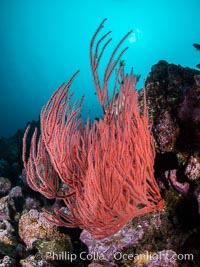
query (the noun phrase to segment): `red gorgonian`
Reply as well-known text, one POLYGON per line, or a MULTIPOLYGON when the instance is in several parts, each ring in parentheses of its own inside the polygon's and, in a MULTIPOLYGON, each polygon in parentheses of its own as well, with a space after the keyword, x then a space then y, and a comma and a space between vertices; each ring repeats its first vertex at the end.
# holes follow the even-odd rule
POLYGON ((58 88, 42 111, 40 116, 41 124, 41 133, 37 142, 37 128, 32 137, 28 161, 26 157, 27 152, 26 142, 29 126, 25 132, 23 144, 23 160, 29 186, 49 198, 55 198, 62 199, 69 212, 54 208, 54 214, 47 212, 49 217, 56 225, 71 227, 79 227, 88 231, 97 239, 105 238, 114 234, 118 231, 132 218, 155 210, 163 208, 163 202, 155 179, 153 166, 155 156, 154 141, 148 121, 148 114, 145 95, 144 98, 144 107, 141 112, 138 105, 138 93, 135 88, 136 84, 136 78, 132 72, 128 75, 124 75, 124 66, 119 62, 127 48, 123 49, 117 57, 117 52, 124 41, 132 32, 128 32, 115 48, 108 62, 102 82, 98 71, 102 56, 111 39, 106 39, 111 32, 107 33, 97 40, 98 35, 104 24, 104 19, 93 36, 90 46, 90 63, 97 95, 105 116, 91 123, 89 119, 85 125, 80 116, 80 112, 83 99, 79 102, 75 102, 71 109, 70 104, 72 96, 69 92, 69 88, 78 72, 74 74, 67 84, 63 84, 58 88), (109 97, 108 90, 110 79, 115 70, 115 80, 112 97, 109 97))

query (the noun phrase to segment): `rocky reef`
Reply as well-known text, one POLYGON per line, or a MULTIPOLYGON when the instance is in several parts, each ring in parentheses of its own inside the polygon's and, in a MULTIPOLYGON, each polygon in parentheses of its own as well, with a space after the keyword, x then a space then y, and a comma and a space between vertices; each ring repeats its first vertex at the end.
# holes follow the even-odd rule
POLYGON ((164 181, 168 181, 171 186, 182 194, 186 195, 195 191, 198 186, 198 181, 200 177, 200 72, 196 70, 188 68, 184 68, 179 65, 169 64, 165 61, 162 60, 152 67, 151 71, 147 78, 145 85, 149 110, 150 118, 152 122, 157 154, 156 155, 155 169, 157 178, 161 181, 161 176, 164 176, 164 181))
MULTIPOLYGON (((158 266, 175 267, 199 266, 200 258, 200 71, 168 63, 163 60, 153 66, 145 82, 145 89, 150 121, 155 139, 156 152, 155 167, 155 176, 161 191, 165 206, 163 211, 157 211, 135 218, 116 234, 109 238, 97 241, 87 231, 78 229, 58 227, 51 221, 49 221, 42 208, 49 210, 52 206, 62 207, 62 203, 58 200, 48 200, 38 193, 31 190, 26 181, 26 175, 21 161, 22 141, 24 130, 19 130, 12 138, 0 138, 0 267, 24 266, 22 267, 43 266, 51 267, 58 266, 81 266, 100 267, 104 266, 145 267, 154 267, 158 266)), ((140 105, 143 106, 143 98, 144 90, 140 90, 140 105)), ((33 121, 30 132, 40 123, 33 121)))

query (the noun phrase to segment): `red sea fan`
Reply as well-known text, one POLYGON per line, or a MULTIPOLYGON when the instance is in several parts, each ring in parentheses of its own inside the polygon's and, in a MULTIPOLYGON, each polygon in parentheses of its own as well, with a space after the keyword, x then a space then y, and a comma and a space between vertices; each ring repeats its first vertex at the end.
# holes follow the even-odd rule
POLYGON ((144 99, 144 108, 141 113, 138 106, 138 94, 135 89, 136 79, 132 73, 126 76, 122 65, 116 72, 113 94, 109 100, 108 85, 110 78, 126 48, 116 57, 116 53, 123 42, 131 32, 124 37, 114 50, 106 67, 102 84, 99 77, 98 68, 104 51, 111 39, 103 44, 110 31, 96 42, 96 38, 103 26, 105 19, 95 33, 92 39, 90 49, 90 60, 93 78, 98 98, 104 113, 104 117, 91 123, 88 118, 86 126, 79 117, 82 101, 74 104, 71 110, 69 106, 72 95, 69 95, 69 89, 72 82, 77 73, 75 73, 68 83, 59 87, 41 113, 41 134, 36 145, 36 131, 33 135, 28 162, 26 158, 26 141, 28 129, 25 134, 24 139, 23 159, 28 178, 28 182, 32 189, 40 192, 48 198, 61 198, 70 212, 54 209, 54 216, 48 212, 49 218, 57 224, 62 226, 73 227, 77 226, 90 232, 95 238, 100 239, 113 235, 118 231, 132 218, 152 211, 156 209, 162 209, 163 205, 158 186, 155 180, 153 167, 155 155, 154 142, 148 123, 148 115, 145 96, 144 99))

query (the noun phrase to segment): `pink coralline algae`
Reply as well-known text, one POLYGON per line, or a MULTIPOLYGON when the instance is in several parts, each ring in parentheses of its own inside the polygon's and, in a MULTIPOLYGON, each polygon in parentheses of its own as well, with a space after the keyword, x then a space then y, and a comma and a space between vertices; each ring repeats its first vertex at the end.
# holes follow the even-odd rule
POLYGON ((17 241, 14 235, 14 229, 10 223, 9 221, 5 220, 4 219, 0 225, 0 255, 5 255, 5 254, 13 252, 16 246, 17 242, 17 241))
POLYGON ((195 180, 199 178, 200 178, 200 158, 196 156, 197 157, 193 156, 190 156, 189 160, 187 162, 185 170, 185 175, 191 180, 195 180))
POLYGON ((20 265, 23 267, 34 267, 32 266, 39 267, 55 267, 55 264, 50 262, 45 261, 47 260, 42 259, 38 259, 36 254, 36 256, 35 256, 31 255, 26 258, 21 260, 20 261, 20 265))
POLYGON ((35 209, 39 208, 40 204, 40 202, 34 198, 27 196, 29 197, 25 198, 25 208, 29 210, 34 209, 35 209))
POLYGON ((19 234, 21 239, 22 239, 29 249, 32 249, 34 245, 33 244, 35 241, 40 240, 44 241, 44 240, 48 241, 49 240, 65 240, 66 244, 68 242, 71 247, 71 242, 69 237, 68 236, 58 232, 57 227, 50 222, 46 217, 46 214, 43 212, 39 212, 33 209, 29 211, 29 212, 22 215, 19 221, 19 234))
POLYGON ((0 267, 16 267, 16 263, 15 259, 12 258, 8 256, 6 256, 1 260, 0 261, 0 267))
POLYGON ((145 218, 139 218, 133 223, 129 223, 122 228, 119 232, 112 236, 101 240, 95 240, 93 236, 87 231, 83 230, 80 237, 81 241, 87 245, 89 254, 93 255, 93 260, 97 255, 101 261, 112 262, 116 259, 117 255, 118 255, 127 249, 137 245, 138 245, 144 236, 146 232, 150 231, 154 228, 158 229, 161 225, 160 214, 158 211, 154 211, 148 219, 144 217, 145 218))
POLYGON ((184 195, 187 195, 189 191, 190 187, 189 183, 188 182, 184 182, 182 183, 177 180, 177 171, 175 168, 174 170, 166 171, 165 173, 165 177, 172 185, 177 191, 184 195))
POLYGON ((177 125, 173 119, 172 118, 169 112, 166 111, 165 113, 160 116, 158 125, 157 126, 155 129, 156 135, 156 139, 158 147, 158 151, 159 150, 162 152, 169 152, 173 150, 178 134, 178 129, 177 125))
POLYGON ((23 197, 22 190, 23 189, 19 186, 16 186, 12 188, 9 194, 9 198, 19 198, 23 197))
POLYGON ((108 261, 112 261, 114 258, 116 252, 137 244, 142 238, 144 233, 144 229, 140 226, 126 225, 117 233, 111 237, 105 238, 101 240, 95 240, 92 235, 88 232, 84 230, 81 234, 80 238, 82 242, 83 242, 87 245, 89 252, 94 257, 98 254, 100 259, 108 261))
POLYGON ((0 221, 7 220, 11 219, 10 218, 9 202, 9 197, 7 196, 0 198, 0 221))
MULTIPOLYGON (((177 254, 172 250, 161 250, 163 251, 155 252, 146 251, 139 253, 141 254, 129 254, 129 257, 130 258, 134 259, 127 264, 123 265, 112 262, 101 263, 99 262, 93 262, 87 267, 114 267, 121 266, 140 267, 178 267, 177 254)), ((125 253, 121 255, 125 255, 128 256, 125 253)))
POLYGON ((90 267, 116 267, 116 264, 115 264, 111 262, 106 262, 106 264, 103 263, 93 262, 87 266, 90 267))

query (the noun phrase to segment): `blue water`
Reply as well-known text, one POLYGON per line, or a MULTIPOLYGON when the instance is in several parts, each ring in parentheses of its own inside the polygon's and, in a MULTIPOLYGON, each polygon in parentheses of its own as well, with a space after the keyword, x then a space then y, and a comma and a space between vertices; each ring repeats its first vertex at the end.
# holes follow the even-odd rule
POLYGON ((19 128, 24 128, 27 121, 38 118, 41 107, 46 103, 53 92, 62 82, 67 81, 77 69, 81 70, 72 87, 75 92, 75 98, 80 98, 84 93, 86 96, 83 109, 83 117, 86 118, 89 109, 92 119, 100 115, 100 107, 97 102, 89 65, 89 44, 94 31, 104 18, 108 18, 103 31, 112 30, 113 41, 105 56, 102 64, 106 64, 110 51, 130 28, 134 31, 133 35, 124 43, 123 47, 128 44, 129 48, 124 57, 127 72, 133 65, 136 74, 143 74, 137 87, 143 87, 144 81, 153 64, 157 63, 161 59, 184 66, 193 67, 200 62, 200 53, 193 48, 192 43, 200 43, 200 0, 150 0, 103 0, 99 1, 79 0, 75 1, 61 0, 0 0, 0 136, 10 136, 19 128))

